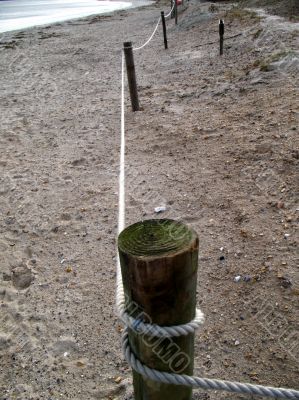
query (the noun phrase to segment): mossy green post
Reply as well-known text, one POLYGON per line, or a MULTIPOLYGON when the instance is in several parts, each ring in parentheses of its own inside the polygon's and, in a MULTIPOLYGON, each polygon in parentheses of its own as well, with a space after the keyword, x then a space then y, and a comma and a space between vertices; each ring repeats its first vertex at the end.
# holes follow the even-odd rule
MULTIPOLYGON (((130 226, 119 235, 118 244, 126 302, 126 309, 134 318, 163 326, 179 325, 190 322, 195 316, 196 304, 196 291, 198 256, 198 237, 194 231, 182 223, 171 220, 164 219, 162 220, 146 220, 130 226)), ((136 357, 147 366, 162 371, 173 372, 193 375, 194 345, 194 334, 170 338, 159 338, 146 334, 137 333, 136 330, 130 329, 129 334, 130 345, 136 357)), ((188 387, 165 384, 152 381, 133 371, 133 377, 135 400, 191 400, 192 389, 188 387)))

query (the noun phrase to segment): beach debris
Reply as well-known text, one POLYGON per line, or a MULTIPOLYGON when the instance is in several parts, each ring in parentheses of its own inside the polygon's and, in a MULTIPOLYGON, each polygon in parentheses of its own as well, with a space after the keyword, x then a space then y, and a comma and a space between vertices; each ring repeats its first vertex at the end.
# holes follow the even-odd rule
POLYGON ((291 236, 290 235, 289 233, 285 233, 284 236, 285 240, 286 239, 291 236))
POLYGON ((154 211, 156 212, 154 213, 160 213, 165 212, 167 208, 165 207, 167 206, 158 206, 160 207, 155 207, 154 211))
POLYGON ((277 277, 281 282, 282 287, 287 288, 291 287, 292 285, 292 283, 290 279, 284 275, 283 275, 279 273, 277 276, 277 277))
POLYGON ((123 379, 123 378, 119 376, 115 378, 114 381, 115 383, 119 384, 123 379))
POLYGON ((241 276, 239 275, 237 276, 235 276, 234 281, 235 282, 239 282, 241 280, 241 276))
POLYGON ((246 275, 243 277, 243 281, 245 282, 249 282, 251 280, 251 276, 250 275, 246 275))
POLYGON ((220 261, 224 261, 225 260, 225 256, 223 255, 222 254, 219 258, 220 261))
POLYGON ((0 45, 4 46, 4 48, 11 49, 15 49, 17 47, 18 43, 17 41, 13 40, 9 42, 6 42, 0 43, 0 45))
POLYGON ((234 346, 239 346, 240 344, 239 340, 235 340, 234 344, 236 345, 234 346))
POLYGON ((278 201, 276 205, 276 206, 278 209, 282 209, 286 206, 285 205, 283 201, 278 201))
POLYGON ((86 367, 86 362, 82 360, 77 360, 76 365, 76 366, 81 367, 81 368, 86 367))
POLYGON ((224 247, 220 247, 220 249, 219 249, 221 252, 224 251, 224 247))

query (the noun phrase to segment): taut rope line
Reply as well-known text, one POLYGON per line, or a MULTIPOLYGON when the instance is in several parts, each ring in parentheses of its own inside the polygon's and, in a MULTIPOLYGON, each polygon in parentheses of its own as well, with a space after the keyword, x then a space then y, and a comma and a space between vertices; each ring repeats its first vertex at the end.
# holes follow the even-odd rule
POLYGON ((133 48, 133 51, 137 51, 142 49, 150 43, 150 42, 153 38, 158 28, 161 21, 161 17, 159 17, 158 21, 155 28, 153 32, 149 38, 142 46, 135 48, 133 48))
MULTIPOLYGON (((149 335, 161 337, 171 337, 191 334, 203 324, 204 316, 200 310, 196 310, 196 316, 194 320, 186 324, 177 326, 165 327, 150 324, 132 317, 126 312, 125 298, 119 256, 117 256, 117 272, 116 305, 119 316, 126 326, 122 340, 123 352, 128 363, 134 370, 152 380, 175 385, 182 385, 209 390, 217 390, 282 399, 299 400, 299 391, 290 389, 267 387, 259 385, 204 378, 179 374, 163 372, 150 368, 140 362, 136 357, 131 350, 128 337, 128 327, 135 330, 138 333, 145 333, 149 335)), ((118 234, 125 228, 125 123, 124 100, 125 70, 124 53, 122 49, 121 74, 121 133, 120 156, 119 185, 119 202, 118 225, 118 234)), ((133 49, 136 51, 145 47, 153 38, 158 28, 161 18, 159 20, 150 38, 141 46, 133 49)), ((171 10, 167 17, 171 14, 171 10)))

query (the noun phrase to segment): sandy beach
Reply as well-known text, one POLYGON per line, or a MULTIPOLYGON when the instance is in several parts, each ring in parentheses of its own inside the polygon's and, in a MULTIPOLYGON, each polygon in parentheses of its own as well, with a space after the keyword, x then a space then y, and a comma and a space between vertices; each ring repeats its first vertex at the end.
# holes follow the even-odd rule
MULTIPOLYGON (((298 23, 264 13, 233 8, 225 2, 200 4, 193 0, 180 13, 177 27, 172 19, 167 22, 169 49, 164 51, 161 26, 149 46, 134 54, 142 111, 132 114, 126 88, 126 197, 127 225, 146 218, 179 218, 198 232, 200 251, 197 302, 207 318, 204 327, 196 336, 194 375, 298 389, 298 211, 298 23), (224 18, 226 26, 224 56, 218 54, 218 18, 224 18), (157 215, 153 208, 166 205, 166 212, 157 215)), ((146 7, 2 34, 0 46, 0 400, 55 400, 132 399, 131 371, 122 357, 120 337, 123 327, 115 315, 116 235, 117 231, 120 121, 121 48, 124 41, 131 41, 138 47, 149 37, 162 10, 168 11, 168 3, 159 2, 146 7)), ((251 399, 251 397, 211 391, 194 391, 194 400, 251 399)))

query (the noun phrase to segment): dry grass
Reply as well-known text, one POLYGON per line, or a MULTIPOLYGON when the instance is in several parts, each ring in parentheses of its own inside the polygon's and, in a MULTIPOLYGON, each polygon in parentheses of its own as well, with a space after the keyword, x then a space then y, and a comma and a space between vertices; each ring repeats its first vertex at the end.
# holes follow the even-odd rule
POLYGON ((226 18, 231 20, 235 20, 251 22, 257 22, 261 20, 261 18, 256 12, 242 8, 241 6, 233 6, 226 14, 226 18))
POLYGON ((282 51, 274 53, 271 55, 263 59, 259 59, 254 62, 253 65, 254 68, 259 68, 261 72, 266 72, 270 71, 271 64, 272 64, 281 60, 289 56, 296 56, 295 52, 291 50, 285 50, 287 51, 282 51))
POLYGON ((279 15, 285 17, 291 21, 295 22, 299 21, 299 0, 234 0, 234 4, 237 2, 239 7, 252 7, 263 8, 271 14, 279 15))

